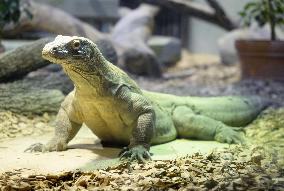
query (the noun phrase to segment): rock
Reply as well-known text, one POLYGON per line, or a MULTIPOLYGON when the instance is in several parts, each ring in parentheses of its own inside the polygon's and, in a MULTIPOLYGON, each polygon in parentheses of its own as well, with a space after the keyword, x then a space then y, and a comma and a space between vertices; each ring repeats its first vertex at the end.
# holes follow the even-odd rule
POLYGON ((96 44, 100 50, 103 56, 110 62, 115 65, 117 65, 118 60, 118 56, 116 51, 111 41, 106 39, 101 39, 94 42, 96 43, 96 44))
POLYGON ((157 56, 159 61, 165 66, 171 66, 178 62, 181 58, 181 49, 182 51, 181 43, 180 39, 174 37, 160 36, 154 36, 148 40, 148 44, 152 50, 156 53, 157 56))
POLYGON ((162 75, 161 63, 158 60, 155 54, 148 48, 144 45, 141 44, 141 46, 139 46, 140 50, 134 48, 125 52, 121 55, 122 60, 124 60, 125 69, 131 73, 139 75, 147 75, 153 77, 161 77, 162 75), (143 51, 145 53, 142 53, 142 49, 143 51))
MULTIPOLYGON (((239 39, 269 39, 270 37, 270 31, 268 26, 267 25, 261 28, 255 25, 254 25, 249 28, 242 28, 233 30, 222 37, 218 40, 218 48, 222 63, 226 65, 232 65, 237 63, 238 62, 238 58, 237 53, 235 47, 235 41, 239 39)), ((284 39, 284 34, 279 27, 276 31, 279 39, 284 39)))
POLYGON ((139 7, 133 10, 120 19, 113 29, 111 34, 111 38, 117 52, 119 60, 118 61, 118 65, 132 73, 140 75, 146 75, 154 77, 162 77, 162 71, 158 60, 155 54, 152 50, 147 44, 147 40, 151 37, 153 30, 154 22, 154 18, 157 14, 159 10, 158 7, 146 4, 141 4, 139 7))
POLYGON ((245 29, 236 29, 222 37, 217 41, 218 45, 219 53, 221 58, 221 62, 226 65, 232 65, 237 63, 238 62, 238 58, 237 53, 235 47, 235 42, 238 38, 239 39, 251 37, 250 34, 249 30, 245 29))
POLYGON ((118 11, 119 17, 121 18, 125 16, 131 12, 131 9, 127 7, 120 7, 118 11))

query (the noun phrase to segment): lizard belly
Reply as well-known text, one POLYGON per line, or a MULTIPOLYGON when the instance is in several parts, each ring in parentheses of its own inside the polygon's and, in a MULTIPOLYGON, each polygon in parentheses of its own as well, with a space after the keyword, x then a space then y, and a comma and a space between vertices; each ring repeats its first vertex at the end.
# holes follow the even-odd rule
POLYGON ((80 105, 82 113, 83 121, 92 131, 96 135, 103 141, 110 142, 110 143, 127 144, 129 143, 129 141, 132 129, 135 123, 134 118, 133 121, 127 111, 121 111, 111 98, 106 98, 98 99, 100 98, 95 98, 90 100, 84 100, 80 105))

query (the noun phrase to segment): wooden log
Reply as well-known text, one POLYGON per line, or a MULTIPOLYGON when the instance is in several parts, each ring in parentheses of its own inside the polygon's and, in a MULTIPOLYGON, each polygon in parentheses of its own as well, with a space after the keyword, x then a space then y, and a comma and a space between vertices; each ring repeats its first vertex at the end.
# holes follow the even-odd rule
POLYGON ((206 0, 206 1, 208 5, 205 5, 194 1, 188 0, 154 0, 156 1, 148 0, 142 0, 142 1, 150 4, 162 6, 167 7, 167 8, 176 10, 178 12, 186 14, 190 16, 196 17, 198 18, 217 25, 229 31, 234 29, 238 27, 238 24, 230 18, 229 17, 225 12, 221 5, 215 0, 206 0))
POLYGON ((7 35, 13 35, 18 34, 25 31, 35 30, 46 31, 51 33, 64 35, 75 36, 81 36, 86 37, 94 41, 95 41, 103 37, 104 35, 92 26, 80 20, 58 8, 34 1, 30 0, 22 0, 22 7, 26 8, 32 16, 32 19, 24 11, 21 15, 20 21, 16 24, 11 24, 4 27, 3 33, 7 35))
POLYGON ((6 110, 27 115, 32 114, 42 114, 46 112, 51 113, 57 113, 61 103, 64 99, 64 95, 58 90, 41 89, 39 88, 33 87, 33 83, 30 83, 18 81, 18 82, 4 84, 0 84, 0 111, 6 110))
MULTIPOLYGON (((73 83, 70 79, 61 69, 61 67, 59 71, 50 71, 50 68, 44 68, 37 71, 33 72, 32 72, 26 77, 23 80, 24 83, 32 84, 33 87, 37 87, 43 89, 55 89, 59 90, 65 95, 66 95, 71 92, 74 88, 74 84, 73 83)), ((52 66, 51 64, 47 67, 52 66)))
POLYGON ((8 51, 0 55, 0 81, 6 81, 16 79, 21 77, 25 75, 30 72, 47 65, 51 62, 46 61, 42 59, 41 52, 45 44, 51 41, 51 39, 49 38, 45 38, 34 42, 26 44, 27 45, 22 46, 10 51, 8 51))

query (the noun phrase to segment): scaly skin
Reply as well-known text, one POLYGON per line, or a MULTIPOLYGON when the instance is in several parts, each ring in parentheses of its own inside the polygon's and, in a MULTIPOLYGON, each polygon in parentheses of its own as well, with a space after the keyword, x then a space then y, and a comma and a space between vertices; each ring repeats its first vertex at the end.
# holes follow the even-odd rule
POLYGON ((104 58, 95 44, 88 39, 80 37, 59 36, 52 42, 47 44, 42 51, 43 58, 55 63, 62 65, 64 70, 74 83, 75 89, 65 99, 57 116, 56 123, 55 135, 46 145, 36 144, 27 149, 33 151, 59 151, 66 150, 68 142, 75 136, 83 122, 103 141, 112 143, 128 145, 127 149, 123 150, 121 156, 127 157, 131 160, 137 159, 143 161, 150 158, 149 149, 151 144, 159 144, 171 141, 179 137, 186 138, 193 138, 205 140, 215 140, 220 142, 233 143, 241 143, 243 140, 243 135, 238 127, 246 125, 254 119, 264 106, 260 99, 256 98, 234 97, 215 97, 209 98, 187 97, 182 97, 145 91, 140 89, 134 81, 124 72, 109 62, 104 58))

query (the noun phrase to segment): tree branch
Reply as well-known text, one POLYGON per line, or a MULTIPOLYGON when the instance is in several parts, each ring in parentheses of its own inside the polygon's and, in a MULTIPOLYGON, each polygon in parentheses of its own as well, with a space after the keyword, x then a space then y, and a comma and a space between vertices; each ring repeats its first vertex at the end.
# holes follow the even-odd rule
POLYGON ((221 5, 215 0, 207 0, 207 2, 210 6, 211 7, 215 10, 215 16, 216 18, 219 22, 225 24, 223 25, 227 27, 227 29, 231 30, 237 28, 238 26, 238 24, 233 21, 229 18, 221 5))
POLYGON ((12 24, 5 26, 3 31, 4 35, 11 35, 18 34, 24 31, 35 30, 46 31, 52 33, 64 35, 74 36, 75 35, 87 37, 93 41, 95 41, 103 37, 104 35, 89 24, 80 20, 58 8, 31 0, 22 1, 21 7, 27 7, 27 10, 32 14, 32 18, 29 18, 29 16, 23 12, 19 21, 17 24, 12 24))
POLYGON ((18 81, 13 83, 0 84, 0 111, 11 111, 16 113, 27 114, 27 115, 32 114, 42 114, 46 112, 51 113, 57 113, 61 103, 64 99, 64 95, 58 90, 52 89, 46 89, 36 88, 33 82, 18 81))
POLYGON ((49 62, 44 60, 41 55, 41 52, 45 44, 51 41, 53 39, 49 38, 44 38, 34 42, 24 45, 13 50, 8 51, 0 55, 0 82, 11 80, 22 77, 23 76, 30 72, 47 65, 51 62, 49 62))
POLYGON ((208 6, 188 0, 154 0, 156 1, 148 0, 144 0, 142 1, 151 4, 153 4, 166 7, 170 9, 173 9, 179 12, 181 12, 185 14, 199 18, 206 21, 217 25, 227 30, 231 30, 237 28, 237 24, 232 21, 226 14, 222 7, 221 6, 216 0, 207 0, 208 6))

